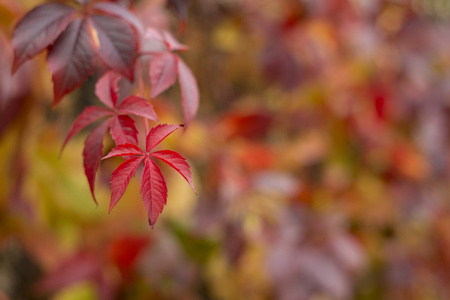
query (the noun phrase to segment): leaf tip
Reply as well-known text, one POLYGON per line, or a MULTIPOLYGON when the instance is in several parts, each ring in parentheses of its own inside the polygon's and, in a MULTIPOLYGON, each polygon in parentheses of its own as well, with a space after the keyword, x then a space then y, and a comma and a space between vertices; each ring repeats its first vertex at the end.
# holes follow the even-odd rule
POLYGON ((98 203, 96 199, 94 194, 93 193, 92 191, 92 196, 95 204, 96 206, 97 209, 98 207, 98 203))
POLYGON ((150 219, 148 220, 149 224, 149 226, 153 231, 154 227, 154 223, 153 225, 150 219))
POLYGON ((54 94, 54 100, 51 108, 53 109, 51 110, 55 109, 58 104, 61 100, 64 95, 57 93, 57 91, 55 91, 54 94))

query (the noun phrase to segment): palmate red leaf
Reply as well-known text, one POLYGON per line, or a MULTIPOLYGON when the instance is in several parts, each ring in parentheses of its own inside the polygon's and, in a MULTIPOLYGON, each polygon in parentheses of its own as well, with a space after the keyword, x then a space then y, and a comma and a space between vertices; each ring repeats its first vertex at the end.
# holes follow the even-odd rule
POLYGON ((199 92, 197 82, 192 72, 189 68, 184 62, 181 58, 177 57, 177 64, 179 81, 182 95, 182 105, 185 122, 187 125, 192 121, 196 114, 199 106, 199 92))
POLYGON ((179 128, 185 126, 183 125, 164 124, 160 124, 155 127, 151 129, 147 136, 146 143, 146 151, 148 152, 154 148, 156 146, 164 139, 174 131, 179 128))
POLYGON ((115 109, 118 99, 118 94, 119 87, 118 83, 121 77, 114 72, 110 71, 104 74, 97 82, 95 86, 95 93, 101 102, 102 102, 111 109, 115 109))
POLYGON ((132 114, 146 118, 154 121, 159 122, 158 118, 154 110, 152 105, 144 98, 132 95, 124 99, 121 103, 117 109, 121 113, 132 114))
POLYGON ((101 107, 93 106, 89 106, 80 114, 72 126, 65 140, 61 149, 61 153, 68 141, 77 133, 88 125, 97 120, 103 117, 113 115, 112 111, 105 109, 101 107))
POLYGON ((167 188, 166 183, 160 170, 158 166, 150 159, 146 159, 144 165, 142 180, 141 193, 144 204, 147 211, 149 224, 152 229, 158 217, 161 213, 167 201, 167 188))
POLYGON ((53 46, 50 50, 47 57, 48 67, 52 74, 52 79, 54 83, 54 106, 60 101, 63 96, 79 86, 92 74, 94 68, 96 47, 93 40, 91 26, 87 19, 75 19, 58 38, 53 46))
POLYGON ((95 184, 95 178, 99 163, 103 153, 103 139, 110 124, 111 120, 106 120, 100 125, 89 135, 85 141, 85 147, 83 152, 85 173, 89 183, 91 192, 95 203, 98 204, 96 200, 94 192, 95 184))
POLYGON ((135 125, 135 121, 131 117, 124 115, 116 116, 112 119, 110 130, 110 133, 117 146, 118 145, 128 143, 137 144, 138 140, 137 135, 138 135, 138 131, 135 125))
MULTIPOLYGON (((144 167, 141 184, 141 190, 142 198, 148 214, 149 225, 153 227, 164 206, 167 201, 167 187, 160 169, 150 157, 150 155, 168 164, 183 176, 188 182, 195 192, 191 176, 190 166, 182 156, 176 152, 168 150, 149 153, 145 153, 135 144, 127 143, 118 146, 102 159, 118 156, 132 156, 118 167, 113 173, 110 183, 112 192, 111 197, 110 210, 113 208, 123 195, 130 180, 142 160, 144 160, 144 167)), ((147 151, 152 149, 171 133, 183 125, 173 125, 161 124, 151 129, 147 137, 147 151)))
POLYGON ((156 151, 151 153, 150 155, 161 160, 169 165, 182 175, 189 184, 195 193, 197 194, 194 187, 192 180, 191 172, 190 167, 185 158, 178 153, 174 151, 168 150, 164 150, 160 151, 156 151))
POLYGON ((106 159, 112 157, 120 156, 139 155, 144 155, 144 152, 136 145, 128 143, 126 143, 118 146, 112 150, 106 156, 101 159, 106 159))
POLYGON ((111 197, 109 211, 110 213, 114 207, 123 195, 129 183, 137 168, 141 162, 144 158, 144 156, 139 156, 128 159, 120 165, 118 167, 112 174, 110 182, 111 188, 111 197))
POLYGON ((75 17, 76 11, 74 8, 65 5, 54 3, 49 3, 37 7, 30 11, 25 16, 17 25, 14 31, 14 36, 12 42, 14 49, 14 54, 13 73, 26 61, 44 50, 53 43, 75 17))
POLYGON ((150 69, 149 69, 151 88, 151 98, 154 98, 161 93, 174 84, 177 76, 177 59, 175 55, 170 52, 165 52, 157 54, 153 57, 150 63, 150 69))
POLYGON ((95 28, 100 45, 98 52, 99 58, 108 66, 112 69, 116 70, 132 81, 134 77, 134 68, 138 44, 135 34, 129 24, 119 18, 105 15, 95 15, 90 18, 95 28))

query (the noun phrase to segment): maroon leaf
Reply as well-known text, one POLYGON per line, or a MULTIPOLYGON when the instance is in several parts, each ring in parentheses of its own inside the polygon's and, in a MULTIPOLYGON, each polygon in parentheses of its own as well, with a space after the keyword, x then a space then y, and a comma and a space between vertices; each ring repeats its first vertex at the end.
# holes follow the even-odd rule
POLYGON ((154 110, 152 105, 144 98, 132 95, 124 99, 119 106, 117 110, 121 113, 132 114, 139 116, 141 116, 154 121, 159 122, 158 118, 154 110))
POLYGON ((151 150, 170 134, 177 129, 181 127, 183 127, 183 125, 176 125, 170 124, 172 125, 164 124, 160 124, 155 127, 151 129, 147 136, 146 143, 146 151, 148 152, 151 150))
POLYGON ((159 159, 168 164, 184 177, 196 194, 197 194, 194 187, 192 180, 191 174, 190 167, 185 158, 178 153, 170 150, 165 150, 161 151, 157 151, 150 154, 150 155, 159 159))
POLYGON ((196 114, 199 106, 199 92, 197 82, 192 72, 180 57, 177 62, 179 80, 182 96, 182 104, 185 123, 188 124, 192 121, 196 114))
POLYGON ((112 150, 105 157, 101 158, 104 159, 117 156, 139 155, 144 155, 143 151, 136 145, 128 143, 124 144, 122 144, 118 146, 112 150))
POLYGON ((135 121, 131 117, 124 115, 119 116, 115 116, 112 121, 110 129, 110 133, 117 146, 118 145, 128 143, 137 144, 138 141, 137 136, 138 132, 135 126, 135 121))
POLYGON ((53 74, 52 79, 54 83, 54 106, 60 101, 63 96, 82 84, 93 71, 95 60, 95 47, 91 33, 91 27, 86 19, 75 19, 58 38, 48 54, 47 59, 49 69, 53 74))
POLYGON ((14 35, 12 43, 14 47, 14 54, 13 73, 26 61, 44 50, 53 43, 66 28, 75 16, 76 10, 73 8, 65 5, 54 3, 49 3, 37 7, 30 11, 25 16, 17 25, 14 31, 14 35))
POLYGON ((109 127, 111 120, 106 120, 99 126, 89 135, 85 141, 85 147, 83 152, 85 173, 89 183, 90 187, 91 193, 96 204, 98 204, 96 200, 94 192, 95 182, 96 173, 98 168, 99 162, 102 156, 103 146, 103 139, 108 127, 109 127))
POLYGON ((129 183, 137 168, 141 162, 144 158, 144 156, 137 156, 139 157, 134 157, 127 160, 120 165, 112 174, 110 182, 111 186, 111 197, 109 211, 110 213, 114 207, 123 195, 129 183))
POLYGON ((150 66, 150 72, 151 94, 151 98, 154 98, 161 93, 174 84, 177 76, 176 57, 175 55, 169 52, 164 52, 154 56, 151 61, 150 66))
POLYGON ((126 21, 136 29, 139 34, 143 34, 144 30, 143 26, 137 17, 129 11, 123 7, 119 5, 112 3, 103 2, 95 5, 94 8, 99 11, 104 12, 110 15, 116 16, 126 21))
POLYGON ((95 121, 103 117, 107 116, 112 115, 111 111, 100 107, 94 106, 89 106, 80 114, 72 126, 62 146, 61 151, 62 151, 69 140, 76 134, 85 127, 95 121))
POLYGON ((113 109, 116 107, 118 96, 117 94, 119 87, 118 83, 120 79, 119 75, 111 71, 109 71, 102 76, 97 82, 95 88, 95 93, 100 100, 101 101, 110 108, 113 109))
POLYGON ((15 51, 14 71, 27 60, 47 48, 49 49, 47 59, 54 84, 55 99, 54 106, 58 103, 63 96, 82 84, 93 71, 96 55, 100 58, 107 67, 121 73, 132 81, 134 76, 134 66, 138 45, 138 31, 142 31, 141 25, 134 15, 121 6, 111 3, 97 4, 91 7, 88 2, 79 0, 83 7, 80 11, 68 6, 60 4, 47 4, 39 6, 28 13, 18 24, 15 30, 13 40, 15 51))
POLYGON ((142 199, 146 208, 148 216, 149 225, 152 229, 158 217, 161 213, 167 201, 167 187, 165 181, 161 172, 158 166, 150 159, 146 159, 143 172, 141 189, 142 199))
POLYGON ((100 43, 100 49, 97 51, 100 58, 106 65, 122 74, 131 81, 133 81, 134 73, 134 67, 137 51, 137 39, 132 29, 129 24, 119 18, 105 15, 95 15, 90 18, 96 30, 98 39, 100 43))

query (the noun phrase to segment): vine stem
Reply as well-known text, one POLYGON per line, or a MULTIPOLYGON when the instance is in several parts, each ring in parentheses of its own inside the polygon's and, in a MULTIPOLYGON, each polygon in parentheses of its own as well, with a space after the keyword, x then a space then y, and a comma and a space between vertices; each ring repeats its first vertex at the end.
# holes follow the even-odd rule
MULTIPOLYGON (((141 60, 138 59, 137 67, 138 79, 139 93, 141 97, 146 98, 144 85, 142 68, 141 64, 141 60)), ((145 137, 146 137, 149 131, 149 129, 148 120, 145 118, 143 118, 145 126, 145 137)))

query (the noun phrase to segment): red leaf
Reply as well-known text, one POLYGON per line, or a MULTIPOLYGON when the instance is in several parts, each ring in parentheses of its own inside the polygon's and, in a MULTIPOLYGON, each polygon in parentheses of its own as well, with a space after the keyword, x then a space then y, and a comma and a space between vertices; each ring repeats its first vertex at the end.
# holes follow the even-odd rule
POLYGON ((111 111, 100 107, 94 106, 89 106, 80 114, 72 126, 65 140, 61 149, 61 153, 68 141, 76 134, 85 127, 91 123, 105 116, 112 115, 111 111))
POLYGON ((54 3, 49 3, 37 7, 30 11, 25 16, 17 25, 14 31, 14 35, 12 43, 14 47, 14 54, 13 73, 25 62, 51 45, 66 28, 75 16, 76 10, 73 8, 65 5, 54 3))
POLYGON ((138 142, 137 136, 138 132, 135 126, 135 121, 131 117, 124 115, 119 116, 115 116, 112 121, 110 129, 110 133, 113 139, 116 143, 116 145, 124 144, 126 143, 137 144, 138 142))
POLYGON ((144 98, 132 95, 124 99, 119 106, 117 110, 121 113, 132 114, 139 116, 141 116, 154 121, 159 122, 158 118, 154 110, 152 105, 144 98))
POLYGON ((192 180, 191 174, 190 167, 185 158, 178 153, 170 150, 165 150, 161 151, 157 151, 150 154, 150 155, 159 159, 168 164, 184 177, 196 194, 197 194, 194 187, 192 180))
POLYGON ((111 199, 110 203, 109 212, 111 212, 114 207, 123 195, 129 183, 137 168, 141 162, 144 158, 144 156, 137 156, 139 157, 134 157, 127 160, 120 165, 112 174, 110 182, 111 186, 111 199))
MULTIPOLYGON (((113 173, 111 180, 111 187, 112 193, 111 197, 110 210, 113 208, 122 196, 131 178, 135 172, 140 162, 144 159, 144 166, 141 189, 142 198, 147 211, 150 226, 153 227, 164 206, 167 201, 167 187, 164 178, 158 166, 148 156, 153 156, 168 164, 183 176, 188 182, 194 191, 195 191, 192 181, 190 167, 185 158, 176 152, 168 150, 164 151, 158 151, 151 153, 144 153, 136 144, 122 144, 115 148, 107 155, 102 159, 118 156, 136 156, 127 160, 118 167, 113 173)), ((162 124, 152 128, 147 137, 146 145, 148 151, 153 148, 172 132, 183 125, 173 125, 162 124)))
POLYGON ((143 172, 142 181, 141 192, 143 201, 148 214, 149 225, 152 229, 158 217, 161 213, 167 201, 167 187, 165 181, 161 172, 158 166, 150 159, 146 159, 143 172))
POLYGON ((136 145, 128 143, 124 144, 122 144, 118 146, 112 150, 106 156, 102 158, 102 160, 107 158, 119 156, 138 155, 144 155, 143 151, 136 145))
POLYGON ((148 152, 154 148, 156 146, 164 139, 174 131, 179 128, 184 126, 182 125, 176 125, 170 124, 172 125, 164 124, 160 124, 155 127, 151 129, 147 136, 146 143, 146 151, 148 152))
POLYGON ((120 237, 114 239, 108 248, 108 255, 111 261, 115 262, 121 273, 123 279, 123 283, 125 283, 129 280, 134 280, 133 274, 135 269, 135 266, 139 259, 140 254, 144 251, 146 247, 151 241, 148 235, 136 236, 127 235, 120 237))
POLYGON ((188 124, 192 121, 196 114, 199 106, 199 92, 197 82, 192 72, 180 57, 177 62, 179 80, 182 96, 182 104, 185 123, 188 124))
POLYGON ((103 153, 103 139, 107 129, 109 127, 111 120, 106 120, 99 126, 89 135, 85 141, 85 147, 83 152, 85 173, 89 183, 91 192, 95 202, 97 204, 94 192, 95 182, 95 178, 99 163, 103 153))
POLYGON ((54 83, 54 106, 58 103, 63 96, 82 84, 89 76, 93 71, 95 60, 95 46, 91 34, 91 28, 86 19, 76 19, 71 23, 63 33, 59 36, 54 45, 49 52, 47 57, 48 67, 53 74, 52 79, 54 83))
POLYGON ((100 58, 106 65, 122 74, 131 81, 133 81, 134 73, 134 68, 137 52, 137 44, 138 42, 135 34, 129 24, 119 18, 105 15, 95 15, 90 18, 96 30, 98 39, 100 43, 100 49, 97 51, 100 58))
POLYGON ((99 3, 94 6, 95 10, 99 10, 99 11, 107 13, 107 14, 119 17, 127 22, 135 28, 139 34, 143 34, 144 30, 143 26, 137 17, 129 11, 123 7, 119 5, 113 3, 101 2, 103 3, 99 3))
POLYGON ((151 98, 154 98, 175 83, 176 78, 177 74, 176 59, 175 55, 169 52, 164 52, 154 56, 150 63, 150 72, 151 94, 151 98))
POLYGON ((120 79, 119 75, 111 71, 109 71, 102 76, 97 82, 95 88, 95 93, 100 100, 106 105, 112 109, 116 109, 115 108, 118 98, 117 94, 119 89, 119 85, 118 83, 120 79))

